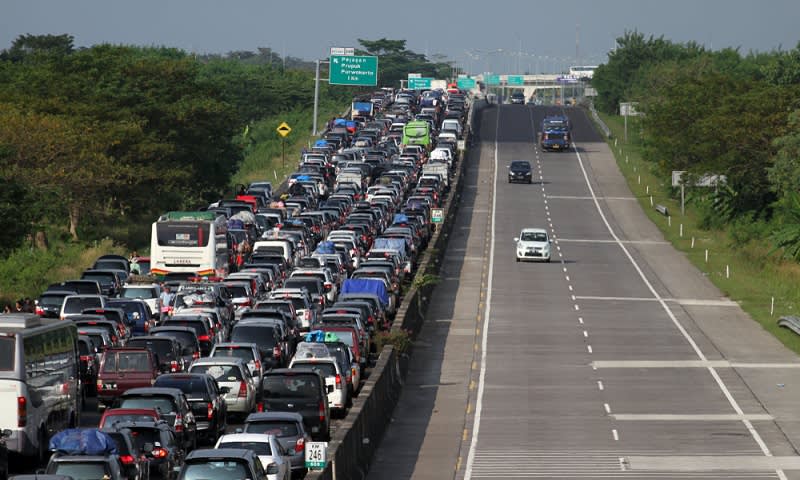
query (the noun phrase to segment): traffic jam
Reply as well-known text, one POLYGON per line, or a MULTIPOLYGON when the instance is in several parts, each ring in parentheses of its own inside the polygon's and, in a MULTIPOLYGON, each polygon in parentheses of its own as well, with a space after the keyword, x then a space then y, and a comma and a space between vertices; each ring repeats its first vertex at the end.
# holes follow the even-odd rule
POLYGON ((27 467, 0 465, 0 477, 47 480, 248 479, 286 480, 306 476, 306 444, 328 441, 358 396, 413 277, 417 263, 437 226, 434 222, 449 191, 469 107, 467 95, 453 84, 442 90, 380 90, 355 98, 346 118, 331 119, 320 139, 301 152, 298 167, 277 190, 266 180, 236 187, 236 194, 193 211, 167 211, 151 225, 151 245, 147 255, 103 255, 79 278, 51 285, 38 297, 35 313, 0 314, 0 463, 19 457, 27 467))

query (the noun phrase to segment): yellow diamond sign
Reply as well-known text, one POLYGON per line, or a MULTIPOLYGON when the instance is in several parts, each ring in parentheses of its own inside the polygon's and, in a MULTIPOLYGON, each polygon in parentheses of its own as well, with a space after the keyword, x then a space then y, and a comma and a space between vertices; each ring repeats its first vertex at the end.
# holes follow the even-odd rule
POLYGON ((283 137, 286 137, 291 131, 292 130, 290 126, 285 122, 281 123, 277 128, 277 132, 283 137))

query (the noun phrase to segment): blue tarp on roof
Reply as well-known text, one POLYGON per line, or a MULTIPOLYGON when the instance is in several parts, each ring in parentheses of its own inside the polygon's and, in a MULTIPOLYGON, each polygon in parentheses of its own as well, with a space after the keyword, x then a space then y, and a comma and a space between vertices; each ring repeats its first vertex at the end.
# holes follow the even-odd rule
POLYGON ((83 429, 77 428, 75 429, 68 429, 57 433, 50 439, 49 446, 49 450, 71 455, 104 455, 117 453, 117 447, 115 441, 107 434, 96 429, 88 428, 83 429))
POLYGON ((228 220, 227 225, 228 229, 244 229, 244 223, 242 220, 236 219, 232 219, 228 220))
POLYGON ((372 248, 378 250, 396 250, 402 253, 400 254, 405 256, 406 250, 406 245, 405 240, 401 239, 393 238, 385 238, 379 237, 374 240, 372 248))
POLYGON ((336 254, 334 242, 324 241, 319 244, 316 250, 316 253, 325 254, 336 254))
POLYGON ((316 147, 324 147, 328 146, 328 142, 325 140, 320 139, 322 140, 317 140, 314 145, 316 147))
POLYGON ((334 120, 334 125, 338 126, 342 126, 346 125, 347 121, 346 119, 342 118, 338 118, 334 120))
POLYGON ((388 291, 387 293, 385 285, 382 281, 373 279, 348 279, 343 282, 341 293, 343 294, 354 293, 368 293, 376 295, 379 297, 384 306, 388 306, 389 302, 388 291))
POLYGON ((310 176, 306 175, 298 175, 296 178, 297 181, 309 181, 313 179, 310 176))
POLYGON ((409 219, 406 215, 401 213, 402 214, 397 214, 395 215, 393 220, 393 224, 406 223, 408 223, 409 219))

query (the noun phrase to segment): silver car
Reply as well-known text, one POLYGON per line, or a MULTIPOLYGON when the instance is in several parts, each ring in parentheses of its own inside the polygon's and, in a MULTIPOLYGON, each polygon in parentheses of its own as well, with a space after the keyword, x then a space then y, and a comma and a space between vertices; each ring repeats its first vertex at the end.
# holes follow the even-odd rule
POLYGON ((229 392, 225 394, 225 400, 227 404, 227 410, 229 414, 239 414, 245 416, 255 410, 258 390, 255 377, 250 374, 250 370, 246 363, 240 358, 208 357, 195 360, 189 368, 189 373, 205 373, 211 375, 217 382, 220 387, 229 387, 229 392))

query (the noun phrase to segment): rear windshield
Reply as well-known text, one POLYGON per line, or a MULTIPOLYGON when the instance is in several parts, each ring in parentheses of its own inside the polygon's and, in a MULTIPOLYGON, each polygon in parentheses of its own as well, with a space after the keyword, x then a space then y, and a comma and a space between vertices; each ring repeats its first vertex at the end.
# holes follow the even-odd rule
POLYGON ((146 397, 139 397, 123 398, 119 408, 142 409, 154 409, 163 414, 171 414, 177 412, 172 398, 161 396, 148 396, 146 397))
POLYGON ((189 320, 171 319, 162 323, 162 325, 167 326, 177 326, 186 327, 194 329, 198 336, 206 334, 207 326, 203 320, 189 320))
POLYGON ((271 456, 272 454, 269 442, 258 442, 236 441, 231 441, 229 442, 223 442, 218 445, 217 448, 231 448, 252 450, 256 455, 263 456, 271 456))
MULTIPOLYGON (((208 245, 210 227, 210 223, 182 222, 166 222, 158 222, 156 226, 158 246, 193 247, 204 247, 208 245)), ((244 207, 241 209, 249 209, 249 207, 244 207)))
POLYGON ((127 287, 123 289, 122 298, 141 298, 143 299, 156 298, 157 296, 154 289, 150 287, 144 287, 140 288, 134 287, 127 287))
POLYGON ((299 397, 316 399, 320 393, 319 378, 312 375, 306 374, 304 375, 269 375, 265 377, 263 386, 264 390, 264 395, 271 398, 295 398, 299 397))
MULTIPOLYGON (((106 344, 103 340, 103 336, 100 334, 89 333, 91 334, 87 334, 87 335, 92 341, 96 346, 102 346, 106 344)), ((1 352, 0 355, 2 355, 1 352)))
POLYGON ((336 370, 334 364, 326 362, 297 362, 292 365, 291 369, 307 369, 319 372, 323 377, 329 377, 336 376, 336 370))
POLYGON ((197 394, 203 394, 207 393, 206 384, 204 379, 196 378, 187 378, 179 379, 161 376, 163 377, 158 378, 154 386, 166 388, 176 388, 182 390, 188 397, 197 396, 197 394))
MULTIPOLYGON (((89 349, 87 343, 83 341, 79 341, 78 344, 78 349, 79 355, 83 356, 85 355, 89 355, 89 349)), ((0 344, 0 348, 3 348, 1 342, 0 344)))
POLYGON ((238 358, 242 359, 246 362, 252 361, 254 360, 254 356, 252 348, 240 347, 216 347, 213 353, 212 357, 217 357, 238 358))
POLYGON ((322 293, 322 285, 320 281, 316 278, 310 278, 292 277, 294 278, 287 279, 284 284, 284 288, 295 288, 306 287, 310 293, 322 293))
POLYGON ((64 304, 64 313, 71 314, 77 314, 81 313, 85 310, 89 309, 102 308, 102 301, 100 297, 73 297, 65 299, 64 304))
POLYGON ((51 295, 47 294, 43 294, 38 301, 39 305, 43 307, 60 307, 63 303, 65 295, 59 294, 51 295))
POLYGON ((109 473, 105 462, 82 462, 80 463, 68 462, 56 463, 55 471, 50 473, 70 477, 74 480, 94 480, 101 479, 109 473))
POLYGON ((132 347, 137 347, 146 348, 155 353, 161 361, 168 360, 175 360, 175 356, 173 355, 172 342, 168 339, 164 339, 163 341, 145 340, 134 339, 128 341, 127 346, 132 347))
POLYGON ((194 349, 196 346, 196 335, 191 334, 190 332, 180 331, 163 331, 159 332, 153 332, 152 335, 155 336, 160 336, 174 338, 178 340, 181 344, 183 348, 189 348, 194 349))
POLYGON ((92 279, 96 280, 100 283, 106 285, 114 283, 115 279, 115 275, 111 273, 86 272, 82 276, 83 279, 92 279))
POLYGON ((131 422, 152 422, 156 419, 153 415, 139 414, 113 414, 105 417, 103 425, 112 425, 120 422, 124 423, 131 422))
POLYGON ((5 371, 10 371, 14 369, 15 347, 15 336, 0 336, 0 370, 5 371))
POLYGON ((219 382, 227 382, 242 381, 243 379, 242 374, 238 367, 234 365, 193 365, 190 369, 190 373, 205 373, 210 375, 219 382))
POLYGON ((185 464, 181 473, 182 480, 237 480, 250 478, 252 476, 245 465, 236 461, 230 460, 222 460, 202 459, 195 462, 185 464))
POLYGON ((249 296, 246 287, 242 286, 229 286, 227 287, 229 291, 234 298, 240 298, 247 297, 249 296))
POLYGON ((294 422, 290 421, 272 420, 274 421, 259 421, 245 424, 244 433, 269 434, 279 437, 291 437, 299 435, 298 425, 294 422))
POLYGON ((276 343, 275 333, 273 328, 268 326, 258 326, 236 325, 233 330, 231 336, 231 342, 241 342, 256 343, 262 350, 274 347, 276 343))
POLYGON ((147 353, 141 352, 110 352, 106 357, 103 367, 103 372, 110 372, 114 371, 121 372, 145 372, 151 370, 151 367, 147 353))
MULTIPOLYGON (((157 443, 161 443, 161 438, 160 433, 158 430, 150 428, 131 428, 135 444, 138 449, 142 450, 145 444, 149 443, 153 445, 157 443)), ((150 422, 153 421, 152 416, 147 418, 142 418, 141 421, 146 421, 150 422)), ((141 417, 140 415, 135 417, 141 417)))

